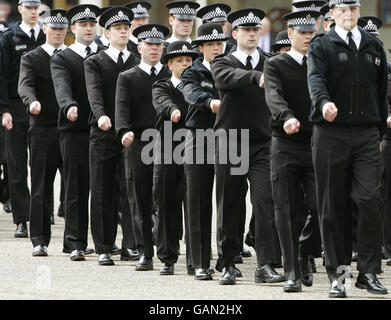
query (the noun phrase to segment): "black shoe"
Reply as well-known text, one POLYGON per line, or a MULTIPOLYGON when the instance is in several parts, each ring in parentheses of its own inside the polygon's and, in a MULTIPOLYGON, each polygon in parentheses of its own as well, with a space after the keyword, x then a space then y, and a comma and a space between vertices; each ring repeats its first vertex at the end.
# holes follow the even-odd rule
POLYGON ((139 251, 137 249, 133 249, 123 248, 121 250, 121 256, 120 260, 123 261, 135 261, 139 259, 140 257, 139 251))
POLYGON ((71 262, 72 261, 84 261, 85 259, 85 255, 83 250, 73 250, 70 255, 71 262))
POLYGON ((315 259, 313 256, 310 256, 309 258, 311 265, 312 269, 312 273, 317 273, 317 271, 315 259))
POLYGON ((247 258, 252 257, 252 254, 250 250, 245 248, 243 248, 241 252, 240 251, 240 255, 244 258, 247 258))
POLYGON ((3 210, 8 213, 12 213, 12 207, 11 200, 9 199, 4 203, 3 208, 3 210))
POLYGON ((95 250, 91 248, 86 248, 86 250, 84 250, 84 254, 87 255, 94 254, 95 252, 95 250))
POLYGON ((208 271, 211 275, 214 274, 215 274, 215 270, 212 268, 207 269, 208 271))
POLYGON ((242 278, 243 276, 240 270, 236 267, 234 267, 235 273, 236 278, 242 278))
POLYGON ((339 284, 339 282, 335 280, 336 281, 333 281, 330 287, 329 296, 329 298, 345 298, 347 297, 344 285, 343 284, 339 284))
POLYGON ((54 215, 52 212, 51 217, 51 225, 55 225, 55 222, 54 215))
POLYGON ((112 254, 108 253, 103 253, 105 254, 100 254, 98 260, 98 264, 104 266, 109 266, 114 265, 114 261, 112 259, 112 254))
POLYGON ((286 281, 286 277, 277 273, 274 269, 270 264, 267 264, 260 267, 257 267, 255 271, 255 283, 276 283, 286 281))
POLYGON ((153 270, 153 263, 152 258, 149 258, 142 254, 136 266, 135 270, 138 271, 146 271, 153 270))
POLYGON ((311 287, 313 284, 313 280, 312 267, 309 257, 302 257, 298 259, 300 260, 299 261, 301 273, 301 280, 304 286, 311 287))
POLYGON ((388 266, 391 266, 391 258, 388 258, 386 262, 387 267, 388 266))
POLYGON ((191 275, 189 276, 195 275, 195 268, 191 267, 187 267, 187 275, 191 275))
POLYGON ((234 257, 234 263, 237 264, 242 264, 243 262, 242 256, 240 255, 238 255, 234 257))
POLYGON ((38 245, 33 248, 32 256, 48 256, 47 251, 47 247, 43 245, 38 245))
POLYGON ((357 262, 358 256, 358 251, 356 250, 355 249, 352 253, 352 260, 351 258, 352 262, 357 262))
POLYGON ((388 292, 386 288, 380 283, 375 274, 371 274, 369 273, 367 274, 359 274, 355 286, 360 289, 367 289, 367 291, 373 294, 388 294, 388 292))
POLYGON ((208 269, 198 268, 196 269, 195 270, 195 280, 213 280, 212 276, 208 269))
POLYGON ((22 223, 17 224, 17 228, 15 232, 15 238, 27 238, 28 236, 27 226, 26 222, 22 222, 22 223))
POLYGON ((219 284, 222 285, 234 285, 236 284, 236 280, 235 269, 233 266, 231 266, 223 268, 223 274, 219 279, 219 284))
POLYGON ((301 292, 302 290, 301 283, 300 279, 298 280, 288 280, 286 284, 284 285, 283 290, 283 291, 288 293, 295 292, 301 292))
POLYGON ((57 215, 59 217, 63 218, 65 217, 65 213, 63 203, 61 202, 58 208, 57 215))
POLYGON ((164 263, 161 269, 160 270, 160 275, 174 275, 174 264, 164 263))
POLYGON ((113 250, 112 255, 120 255, 121 253, 121 249, 114 244, 113 246, 113 250))

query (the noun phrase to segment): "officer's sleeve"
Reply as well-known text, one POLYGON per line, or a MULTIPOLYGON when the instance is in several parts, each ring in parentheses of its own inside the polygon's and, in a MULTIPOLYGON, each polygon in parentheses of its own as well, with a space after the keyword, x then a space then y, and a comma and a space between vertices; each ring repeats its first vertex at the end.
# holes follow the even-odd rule
POLYGON ((106 114, 104 107, 102 80, 101 74, 99 68, 93 59, 89 58, 84 61, 85 76, 86 88, 88 96, 89 101, 91 106, 91 109, 97 121, 101 116, 105 116, 106 114))
MULTIPOLYGON (((12 61, 12 56, 13 52, 12 47, 10 42, 10 38, 6 32, 0 38, 0 113, 10 112, 9 107, 9 94, 8 96, 9 83, 12 61)), ((10 32, 12 31, 7 31, 10 32)))
POLYGON ((206 112, 212 112, 209 107, 210 103, 213 99, 219 99, 219 97, 215 97, 209 92, 202 88, 201 83, 199 78, 191 68, 189 68, 182 74, 181 79, 183 82, 184 87, 183 94, 186 102, 193 107, 201 111, 206 112))
POLYGON ((117 83, 116 89, 115 106, 115 129, 118 136, 122 141, 123 135, 127 132, 132 130, 131 117, 132 100, 131 97, 131 87, 129 82, 125 74, 121 73, 118 78, 117 83))
POLYGON ((66 117, 69 109, 72 106, 78 106, 78 103, 74 100, 73 95, 71 84, 71 74, 61 53, 57 53, 51 57, 51 73, 57 101, 59 105, 61 111, 66 117))
POLYGON ((388 91, 387 89, 388 93, 387 95, 388 99, 388 116, 391 116, 391 73, 389 73, 388 76, 388 91))
POLYGON ((331 102, 331 99, 327 87, 327 80, 328 60, 326 56, 325 57, 325 52, 321 44, 321 38, 315 38, 311 43, 309 48, 308 55, 308 78, 307 76, 308 86, 312 102, 317 110, 321 110, 319 111, 322 112, 322 108, 326 103, 331 102))
POLYGON ((284 93, 282 85, 281 76, 280 72, 275 63, 270 60, 266 60, 264 67, 265 86, 266 100, 267 104, 271 112, 273 119, 277 119, 280 123, 283 126, 286 121, 290 119, 295 117, 293 110, 290 109, 288 104, 284 97, 284 93))
POLYGON ((235 68, 229 60, 224 57, 217 57, 212 61, 211 65, 212 75, 215 82, 216 88, 222 90, 229 90, 236 89, 250 85, 258 85, 262 76, 262 72, 255 70, 248 70, 240 68, 235 68))
POLYGON ((36 96, 36 89, 35 91, 36 83, 35 75, 34 73, 31 60, 28 54, 24 54, 21 58, 18 87, 18 93, 23 102, 27 107, 27 111, 29 114, 29 107, 31 103, 38 100, 36 96))
POLYGON ((383 48, 380 48, 382 53, 381 54, 381 62, 378 74, 378 85, 377 85, 379 105, 379 113, 381 121, 379 125, 380 137, 382 137, 386 129, 387 117, 388 113, 387 96, 388 76, 387 71, 387 63, 386 54, 383 48))
POLYGON ((173 101, 167 89, 167 84, 160 82, 155 82, 152 87, 152 102, 158 116, 163 116, 166 120, 170 120, 172 112, 180 109, 173 101))

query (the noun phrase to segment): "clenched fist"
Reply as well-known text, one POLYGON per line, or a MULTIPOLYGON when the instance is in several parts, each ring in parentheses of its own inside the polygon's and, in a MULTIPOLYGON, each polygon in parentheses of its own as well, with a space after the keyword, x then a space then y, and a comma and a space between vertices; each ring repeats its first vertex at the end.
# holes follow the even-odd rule
POLYGON ((329 122, 333 122, 335 119, 338 113, 338 110, 334 103, 330 102, 327 102, 322 108, 322 113, 325 120, 329 122))
POLYGON ((209 106, 212 112, 216 114, 219 110, 221 106, 221 101, 219 100, 211 100, 210 104, 209 106))
POLYGON ((171 115, 171 121, 175 123, 178 123, 179 122, 181 118, 181 114, 180 110, 174 110, 171 115))
POLYGON ((134 139, 134 133, 130 131, 123 135, 123 136, 121 141, 123 146, 125 147, 129 147, 132 143, 134 139))
POLYGON ((296 133, 299 132, 300 128, 300 122, 295 118, 291 118, 285 122, 283 127, 286 134, 291 135, 296 133))
POLYGON ((39 115, 41 111, 41 105, 39 101, 35 101, 31 103, 29 109, 31 114, 35 115, 39 115))
POLYGON ((67 119, 73 122, 77 120, 78 116, 78 108, 76 106, 72 106, 74 107, 69 108, 67 115, 67 119))
POLYGON ((2 114, 2 124, 8 131, 12 129, 13 125, 13 119, 11 114, 6 112, 2 114))
POLYGON ((98 120, 98 126, 101 130, 105 131, 109 131, 112 127, 111 121, 109 117, 107 116, 101 116, 98 120))

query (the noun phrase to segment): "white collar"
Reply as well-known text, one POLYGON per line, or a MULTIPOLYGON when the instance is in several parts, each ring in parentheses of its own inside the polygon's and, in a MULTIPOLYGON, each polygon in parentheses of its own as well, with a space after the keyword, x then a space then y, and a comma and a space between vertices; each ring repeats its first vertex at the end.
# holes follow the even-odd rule
POLYGON ((173 75, 172 74, 171 81, 173 84, 176 89, 177 87, 181 82, 181 80, 177 78, 173 75))
MULTIPOLYGON (((240 50, 238 46, 237 51, 236 51, 232 54, 245 66, 246 66, 248 54, 240 50)), ((258 64, 260 59, 260 55, 258 50, 257 49, 251 54, 252 60, 251 60, 253 68, 255 68, 258 64)))
POLYGON ((303 64, 303 59, 304 55, 300 53, 292 48, 291 47, 290 51, 287 52, 287 54, 291 56, 295 61, 301 65, 303 64))
POLYGON ((49 57, 50 55, 51 57, 56 49, 61 50, 63 50, 68 47, 64 44, 63 44, 57 48, 54 47, 47 42, 41 46, 44 51, 48 53, 49 57))
POLYGON ((105 33, 103 33, 100 38, 100 41, 103 43, 101 44, 108 47, 110 45, 110 41, 109 40, 104 34, 105 33))
MULTIPOLYGON (((121 51, 117 49, 110 45, 108 49, 105 50, 105 52, 113 61, 117 63, 118 61, 119 55, 121 51)), ((123 57, 122 58, 124 63, 129 58, 130 54, 130 52, 125 48, 126 49, 122 50, 123 53, 123 57)))
POLYGON ((142 60, 141 61, 139 65, 140 68, 149 75, 151 75, 151 68, 154 67, 155 67, 156 71, 157 76, 158 75, 163 67, 163 65, 159 61, 156 65, 152 66, 146 63, 142 60))
POLYGON ((20 25, 20 27, 24 33, 25 32, 28 36, 29 37, 31 37, 31 29, 34 29, 35 35, 35 39, 37 39, 40 31, 41 29, 39 24, 37 22, 33 28, 29 26, 24 22, 22 21, 20 25))
MULTIPOLYGON (((77 41, 74 41, 76 42, 69 47, 69 48, 73 50, 73 51, 81 56, 81 57, 86 58, 87 54, 86 50, 87 46, 77 41)), ((98 48, 98 45, 94 42, 93 42, 88 46, 91 48, 91 52, 94 53, 96 53, 98 48)))
MULTIPOLYGON (((171 37, 166 40, 169 44, 170 43, 177 41, 181 41, 180 39, 173 35, 171 37)), ((189 38, 184 41, 186 41, 190 43, 192 43, 192 41, 190 37, 189 38)))
POLYGON ((129 36, 129 40, 133 42, 134 44, 138 45, 138 39, 134 36, 132 34, 129 36))
MULTIPOLYGON (((335 27, 335 31, 341 39, 345 41, 348 45, 349 41, 348 36, 349 31, 348 31, 341 27, 337 25, 335 27)), ((351 30, 352 34, 352 37, 356 44, 358 49, 361 42, 362 35, 357 26, 351 30)))
POLYGON ((206 59, 204 59, 202 63, 209 71, 211 71, 211 67, 210 62, 206 61, 206 59))

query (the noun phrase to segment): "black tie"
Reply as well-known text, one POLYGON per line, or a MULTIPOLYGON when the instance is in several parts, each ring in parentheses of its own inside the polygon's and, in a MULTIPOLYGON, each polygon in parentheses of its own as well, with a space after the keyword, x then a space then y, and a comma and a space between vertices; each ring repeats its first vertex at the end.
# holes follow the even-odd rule
POLYGON ((92 51, 90 47, 88 45, 85 50, 86 50, 87 54, 88 57, 90 55, 92 51))
POLYGON ((302 60, 302 65, 303 67, 307 67, 307 56, 304 56, 302 60))
POLYGON ((151 77, 155 78, 156 76, 156 68, 153 66, 151 69, 151 77))
POLYGON ((117 63, 119 68, 120 68, 122 69, 124 64, 123 57, 123 53, 122 50, 119 54, 117 63))
POLYGON ((53 51, 53 55, 54 55, 62 50, 60 49, 56 49, 53 51))
POLYGON ((352 32, 348 32, 349 44, 349 45, 355 54, 357 52, 357 48, 356 44, 353 39, 352 36, 352 32))
POLYGON ((246 60, 246 67, 247 69, 252 70, 253 68, 251 61, 252 61, 252 57, 250 56, 248 56, 246 60))
POLYGON ((32 29, 30 30, 31 34, 30 38, 33 43, 35 43, 36 39, 35 38, 35 31, 36 30, 32 29))

